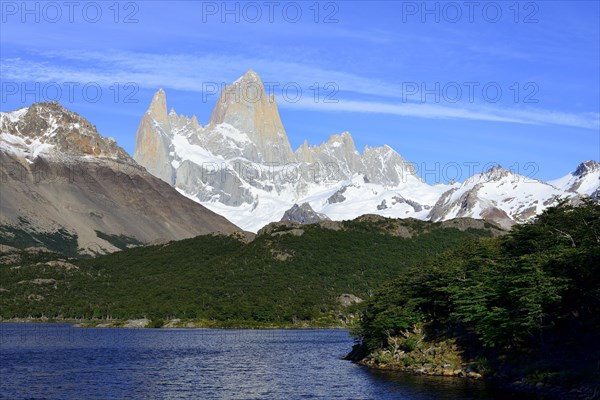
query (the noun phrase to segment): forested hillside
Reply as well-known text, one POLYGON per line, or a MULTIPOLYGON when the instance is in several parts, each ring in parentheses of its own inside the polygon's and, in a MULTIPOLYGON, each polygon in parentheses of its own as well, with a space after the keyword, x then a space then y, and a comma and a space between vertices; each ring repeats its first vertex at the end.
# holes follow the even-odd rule
POLYGON ((157 246, 140 247, 90 259, 63 259, 56 263, 57 255, 48 253, 30 254, 26 252, 7 254, 0 260, 4 264, 0 269, 0 313, 3 318, 32 317, 100 319, 111 318, 121 320, 145 317, 158 322, 176 318, 226 326, 290 325, 337 326, 350 322, 355 313, 351 306, 342 304, 339 297, 345 294, 365 299, 385 281, 414 264, 476 238, 498 234, 503 232, 489 223, 466 219, 440 223, 390 219, 377 216, 365 216, 352 221, 309 225, 277 224, 270 226, 248 244, 239 236, 208 235, 157 246))
POLYGON ((415 372, 448 375, 487 375, 524 383, 560 385, 600 381, 600 204, 587 202, 578 207, 565 204, 547 210, 533 223, 514 227, 509 235, 466 243, 429 261, 422 262, 403 271, 393 280, 387 283, 367 302, 358 334, 363 344, 355 348, 352 356, 372 366, 403 369, 415 372))

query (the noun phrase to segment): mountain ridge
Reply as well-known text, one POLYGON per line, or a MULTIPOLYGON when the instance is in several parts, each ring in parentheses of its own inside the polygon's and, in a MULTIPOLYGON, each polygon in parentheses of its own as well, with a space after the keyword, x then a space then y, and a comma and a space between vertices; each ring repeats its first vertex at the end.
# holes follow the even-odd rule
MULTIPOLYGON (((138 128, 134 159, 155 175, 174 186, 180 192, 231 220, 246 230, 256 231, 269 222, 280 220, 287 209, 295 203, 301 204, 309 200, 317 213, 327 206, 336 208, 335 212, 342 213, 343 206, 327 204, 326 199, 343 187, 356 185, 357 179, 369 183, 372 196, 379 197, 391 188, 406 187, 411 192, 403 195, 422 210, 433 205, 441 188, 434 189, 435 194, 427 193, 429 187, 417 175, 413 167, 389 146, 365 147, 363 154, 359 153, 349 132, 331 135, 328 140, 318 145, 309 145, 307 141, 293 152, 279 116, 275 96, 266 96, 262 82, 255 72, 249 71, 222 91, 207 125, 203 127, 187 117, 178 115, 172 110, 165 119, 168 104, 163 89, 156 93, 138 128), (260 94, 258 102, 241 98, 236 103, 231 87, 242 94, 252 89, 260 94), (315 202, 321 192, 320 205, 315 202)), ((351 219, 365 212, 357 209, 344 216, 351 219)))
MULTIPOLYGON (((138 129, 135 159, 190 198, 233 221, 245 229, 256 231, 271 222, 278 221, 297 204, 307 203, 312 210, 335 220, 352 219, 368 212, 385 216, 439 221, 456 217, 469 217, 489 219, 505 227, 528 221, 561 198, 568 198, 586 195, 598 197, 598 179, 587 170, 596 170, 596 164, 588 162, 578 175, 569 175, 559 182, 546 183, 494 168, 471 177, 462 183, 429 185, 418 176, 414 166, 388 145, 377 147, 366 146, 360 154, 349 131, 331 135, 319 144, 310 144, 305 140, 293 153, 278 112, 275 96, 266 96, 260 77, 250 69, 232 84, 225 86, 205 127, 171 110, 168 129, 162 120, 154 121, 148 118, 156 112, 154 98, 138 129), (142 139, 148 136, 155 138, 146 149, 142 139), (241 93, 255 93, 244 98, 241 93), (258 101, 247 98, 258 95, 258 101)), ((165 119, 167 107, 164 90, 156 93, 165 102, 160 102, 160 116, 165 119)))
POLYGON ((221 216, 182 196, 167 183, 157 178, 133 160, 113 139, 103 137, 89 121, 57 103, 36 103, 30 107, 7 113, 0 113, 0 158, 1 162, 0 227, 2 244, 45 245, 44 240, 58 235, 71 243, 71 253, 78 252, 92 254, 116 251, 127 245, 170 241, 213 232, 232 233, 240 229, 221 216))
MULTIPOLYGON (((140 175, 144 169, 171 186, 182 195, 235 223, 243 229, 255 232, 270 222, 279 221, 294 205, 307 203, 312 210, 333 220, 348 220, 368 213, 391 217, 441 221, 457 217, 487 218, 506 228, 514 224, 529 221, 546 208, 566 198, 573 199, 584 196, 600 200, 600 164, 593 160, 583 162, 572 172, 557 180, 542 182, 494 166, 484 173, 474 175, 462 183, 429 185, 418 176, 414 166, 388 145, 373 147, 366 145, 361 154, 357 149, 351 134, 347 131, 332 135, 318 145, 310 145, 306 140, 293 153, 278 113, 274 96, 268 96, 261 107, 233 101, 221 106, 222 93, 206 126, 200 125, 196 116, 188 117, 168 108, 166 91, 159 88, 139 123, 133 160, 113 139, 102 137, 89 122, 56 103, 41 103, 0 115, 0 127, 2 131, 2 148, 25 165, 32 164, 36 158, 52 156, 57 162, 70 163, 75 156, 83 162, 103 160, 113 166, 101 166, 108 171, 125 170, 140 175), (271 121, 266 131, 259 129, 263 117, 271 121), (282 146, 278 149, 269 139, 277 139, 282 146), (267 161, 272 159, 286 160, 285 164, 267 161), (264 157, 270 148, 276 149, 271 156, 264 157), (242 131, 249 123, 252 127, 249 132, 242 131), (257 134, 264 139, 255 144, 257 134)), ((254 71, 247 73, 232 85, 239 91, 252 86, 263 94, 262 82, 254 71)))

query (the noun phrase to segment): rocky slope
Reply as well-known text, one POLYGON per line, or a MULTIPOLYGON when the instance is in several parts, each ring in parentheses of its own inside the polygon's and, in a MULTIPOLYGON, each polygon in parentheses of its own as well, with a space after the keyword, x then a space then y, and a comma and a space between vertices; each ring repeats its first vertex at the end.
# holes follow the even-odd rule
POLYGON ((259 76, 254 71, 249 71, 234 83, 224 88, 207 125, 202 127, 195 116, 190 118, 167 110, 166 93, 161 89, 156 93, 139 126, 134 159, 154 174, 190 198, 225 216, 242 228, 255 232, 270 222, 279 221, 294 204, 308 203, 312 210, 335 220, 348 220, 368 213, 397 218, 412 217, 437 221, 460 217, 489 218, 505 227, 529 220, 561 197, 574 197, 580 195, 598 195, 599 173, 596 161, 588 162, 574 173, 551 185, 500 169, 495 169, 473 176, 462 184, 442 185, 429 185, 420 179, 413 166, 389 146, 367 147, 360 154, 349 132, 331 135, 327 142, 315 146, 305 142, 293 153, 278 112, 275 98, 266 94, 259 76))
POLYGON ((586 195, 588 195, 597 200, 600 200, 600 163, 592 159, 581 164, 572 172, 561 178, 548 182, 552 185, 565 191, 586 195))
POLYGON ((300 205, 295 204, 288 210, 284 214, 280 222, 296 222, 302 224, 309 224, 331 220, 324 214, 315 212, 312 208, 309 203, 304 203, 300 205))
POLYGON ((429 213, 428 218, 434 222, 459 217, 467 217, 491 220, 503 227, 508 228, 515 223, 528 221, 549 206, 557 203, 561 197, 569 197, 565 192, 546 183, 517 174, 499 167, 495 167, 482 174, 473 175, 459 187, 451 189, 443 194, 429 213))
POLYGON ((25 232, 36 237, 60 231, 77 242, 77 247, 81 252, 101 253, 119 249, 117 241, 135 243, 161 242, 180 239, 213 232, 231 233, 239 229, 227 220, 179 194, 168 184, 149 173, 128 156, 112 139, 102 137, 87 120, 55 103, 39 103, 16 111, 0 114, 0 158, 1 162, 0 221, 3 242, 9 242, 25 232))

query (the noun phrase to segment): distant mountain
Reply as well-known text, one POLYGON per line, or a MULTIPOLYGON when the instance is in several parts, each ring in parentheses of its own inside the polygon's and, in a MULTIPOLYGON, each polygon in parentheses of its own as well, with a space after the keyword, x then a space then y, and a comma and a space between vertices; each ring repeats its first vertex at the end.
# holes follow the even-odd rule
MULTIPOLYGON (((173 186, 182 193, 232 221, 244 229, 255 232, 270 222, 279 221, 294 204, 308 204, 314 212, 321 213, 334 220, 352 219, 364 214, 376 214, 388 217, 442 220, 462 216, 490 219, 507 226, 530 219, 563 197, 595 194, 599 186, 597 173, 584 171, 569 178, 565 184, 548 184, 496 168, 470 178, 462 184, 442 185, 429 185, 418 176, 413 166, 389 146, 367 147, 360 154, 349 132, 331 135, 328 141, 318 145, 309 145, 306 141, 293 153, 278 112, 275 96, 266 94, 259 76, 253 71, 249 71, 233 83, 224 88, 207 125, 202 127, 195 116, 190 118, 167 110, 166 93, 161 89, 156 93, 138 128, 134 159, 155 175, 173 186)), ((597 163, 586 167, 597 172, 597 163)))
POLYGON ((37 245, 55 247, 69 245, 68 253, 105 253, 136 244, 176 240, 213 232, 231 233, 239 229, 227 220, 179 194, 171 186, 149 173, 135 162, 113 139, 101 136, 90 122, 56 103, 40 103, 12 112, 0 113, 0 150, 1 170, 0 213, 0 244, 22 247, 37 245))
POLYGON ((368 212, 378 212, 377 207, 386 201, 386 211, 379 210, 382 215, 414 215, 414 208, 405 202, 411 202, 425 216, 425 209, 432 206, 447 186, 431 187, 420 179, 412 166, 390 147, 367 147, 360 155, 349 132, 331 136, 328 141, 318 146, 311 146, 306 142, 293 153, 280 118, 274 96, 267 96, 259 76, 254 71, 248 71, 245 75, 224 89, 206 126, 202 127, 195 116, 189 118, 167 110, 166 93, 161 89, 156 93, 138 128, 134 158, 150 172, 175 187, 181 192, 234 222, 245 229, 255 231, 270 222, 279 221, 292 204, 309 202, 314 211, 324 212, 334 219, 351 219, 368 212), (337 192, 347 190, 351 196, 354 189, 358 189, 362 204, 326 201, 337 192))
POLYGON ((280 222, 296 222, 302 224, 309 224, 331 220, 324 214, 315 212, 312 208, 309 203, 304 203, 300 205, 295 204, 288 210, 284 214, 280 222))
POLYGON ((517 174, 499 167, 495 167, 482 174, 477 174, 471 177, 460 186, 452 189, 443 194, 429 213, 428 217, 432 222, 460 217, 467 217, 491 220, 506 228, 518 222, 524 222, 541 213, 545 208, 556 203, 562 197, 566 197, 565 192, 546 183, 517 174))
POLYGON ((572 172, 561 178, 548 182, 552 185, 565 191, 588 195, 597 200, 600 200, 600 163, 592 159, 581 164, 572 172))

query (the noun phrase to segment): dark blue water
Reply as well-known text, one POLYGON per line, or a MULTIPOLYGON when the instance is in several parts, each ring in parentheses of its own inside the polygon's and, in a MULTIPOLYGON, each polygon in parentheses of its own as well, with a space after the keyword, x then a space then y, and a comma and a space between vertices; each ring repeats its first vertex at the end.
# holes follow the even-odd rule
POLYGON ((503 397, 493 395, 481 383, 458 379, 438 377, 416 377, 370 370, 339 358, 351 349, 352 339, 346 330, 293 330, 115 329, 83 329, 61 324, 0 324, 0 399, 122 399, 126 398, 157 399, 433 399, 491 399, 503 397))

